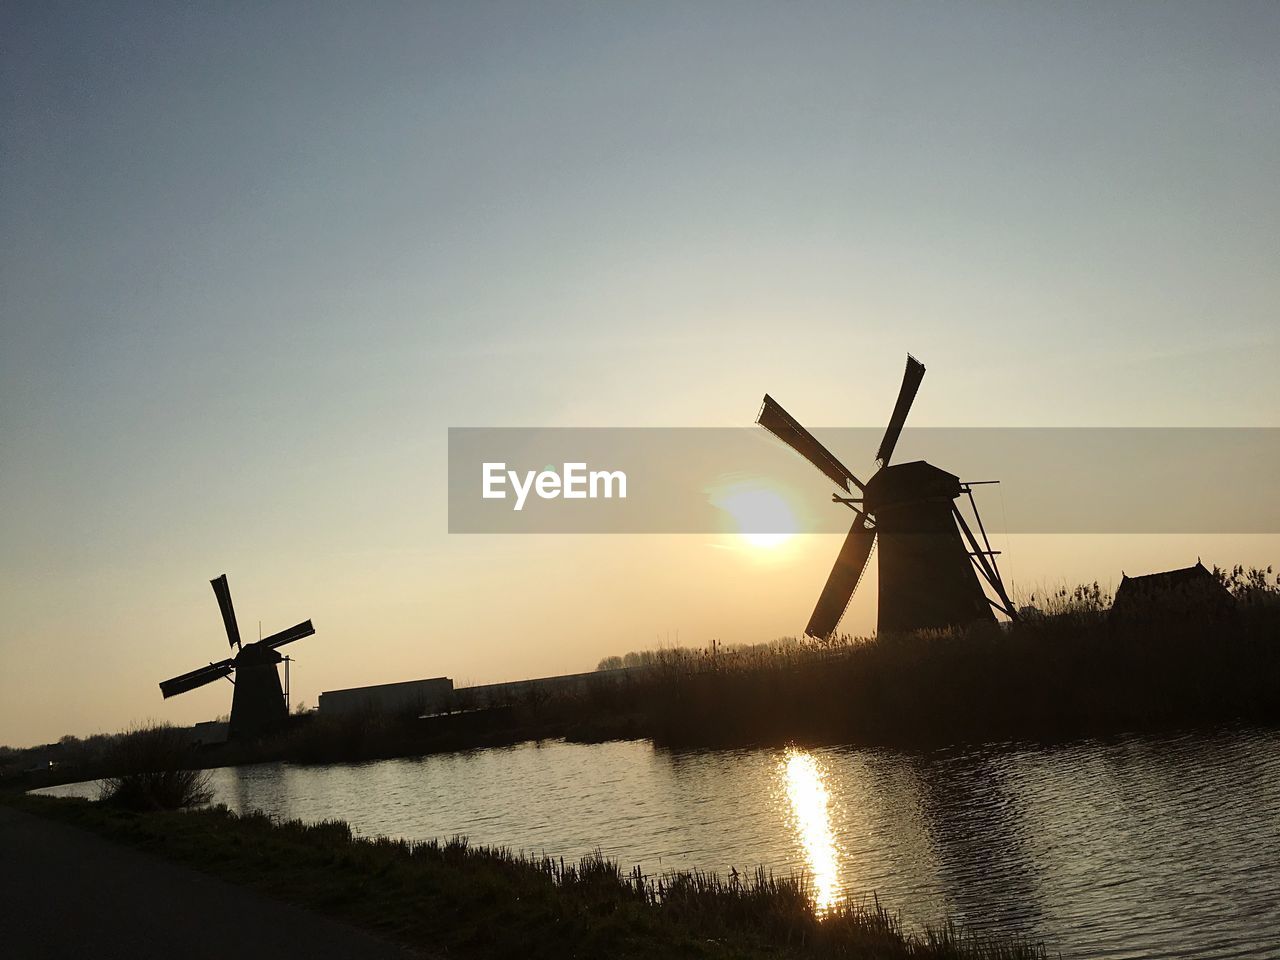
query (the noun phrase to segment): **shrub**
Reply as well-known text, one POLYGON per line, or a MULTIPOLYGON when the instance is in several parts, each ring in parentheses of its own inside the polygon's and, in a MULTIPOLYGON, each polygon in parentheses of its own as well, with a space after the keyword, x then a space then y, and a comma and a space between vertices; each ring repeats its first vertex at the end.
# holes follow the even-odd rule
POLYGON ((186 731, 165 724, 133 729, 119 737, 110 751, 110 765, 115 774, 103 780, 99 798, 101 802, 131 810, 172 810, 208 803, 212 796, 209 771, 191 768, 195 765, 194 751, 186 731))

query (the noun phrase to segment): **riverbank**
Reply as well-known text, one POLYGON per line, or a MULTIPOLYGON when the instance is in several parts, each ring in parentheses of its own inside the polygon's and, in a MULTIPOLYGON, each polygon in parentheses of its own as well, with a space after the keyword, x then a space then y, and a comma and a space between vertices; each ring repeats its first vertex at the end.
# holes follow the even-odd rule
POLYGON ((67 823, 119 843, 197 869, 418 949, 477 960, 512 957, 557 958, 572 956, 750 958, 952 958, 956 960, 1018 960, 1045 957, 1044 949, 1017 942, 970 937, 949 927, 905 932, 891 913, 878 905, 838 904, 821 919, 815 912, 804 880, 757 875, 727 881, 702 873, 672 873, 649 879, 598 856, 574 864, 515 856, 508 851, 471 847, 464 841, 414 843, 354 837, 346 823, 277 823, 262 815, 237 816, 219 808, 182 812, 126 813, 85 801, 9 795, 4 802, 24 812, 67 823))
POLYGON ((171 861, 163 860, 67 824, 0 805, 0 904, 0 939, 5 955, 23 960, 166 960, 180 954, 185 960, 272 960, 301 956, 313 960, 410 960, 424 955, 354 927, 171 861))

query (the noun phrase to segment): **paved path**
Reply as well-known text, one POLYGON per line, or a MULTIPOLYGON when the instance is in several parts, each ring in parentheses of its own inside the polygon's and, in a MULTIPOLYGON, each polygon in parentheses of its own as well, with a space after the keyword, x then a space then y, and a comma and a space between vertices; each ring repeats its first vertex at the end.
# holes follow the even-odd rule
POLYGON ((176 957, 182 960, 284 960, 288 958, 406 960, 419 955, 336 921, 109 841, 67 825, 39 818, 0 805, 0 956, 17 960, 82 960, 86 958, 141 960, 176 957))

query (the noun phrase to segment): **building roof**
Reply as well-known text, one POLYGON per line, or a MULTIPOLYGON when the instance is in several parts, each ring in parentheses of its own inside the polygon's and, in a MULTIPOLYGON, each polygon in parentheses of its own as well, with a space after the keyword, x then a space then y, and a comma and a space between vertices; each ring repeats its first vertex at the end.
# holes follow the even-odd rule
POLYGON ((1218 582, 1216 577, 1198 560, 1193 566, 1131 577, 1122 572, 1122 582, 1116 593, 1130 584, 1130 589, 1160 588, 1164 589, 1173 588, 1192 583, 1202 583, 1208 581, 1218 582))
POLYGON ((429 683, 447 683, 452 686, 451 677, 440 677, 380 684, 322 692, 321 696, 332 694, 354 693, 370 691, 384 691, 399 687, 409 687, 429 683))

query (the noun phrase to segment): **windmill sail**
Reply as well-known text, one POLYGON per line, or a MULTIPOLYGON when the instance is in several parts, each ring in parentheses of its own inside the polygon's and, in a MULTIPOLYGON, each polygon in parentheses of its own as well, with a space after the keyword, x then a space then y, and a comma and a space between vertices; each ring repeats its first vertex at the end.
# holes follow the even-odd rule
POLYGON ((866 525, 866 518, 860 514, 846 538, 805 631, 807 635, 821 639, 829 637, 834 633, 862 576, 870 556, 876 536, 875 529, 866 525))
POLYGON ((838 486, 848 492, 850 483, 860 491, 864 486, 842 463, 770 396, 766 394, 757 422, 797 452, 820 470, 838 486))
POLYGON ((273 649, 315 633, 311 620, 307 620, 292 627, 272 635, 261 641, 264 646, 273 649))
POLYGON ((229 644, 234 647, 239 647, 241 642, 226 575, 224 574, 219 577, 210 581, 217 599, 227 633, 229 644))
POLYGON ((232 661, 228 659, 215 664, 209 665, 168 680, 164 681, 159 684, 164 699, 201 687, 229 675, 233 671, 232 661))
POLYGON ((925 366, 908 354, 906 368, 898 397, 892 414, 876 456, 883 467, 888 465, 904 424, 925 372, 925 366))

